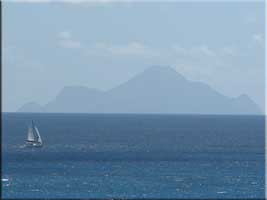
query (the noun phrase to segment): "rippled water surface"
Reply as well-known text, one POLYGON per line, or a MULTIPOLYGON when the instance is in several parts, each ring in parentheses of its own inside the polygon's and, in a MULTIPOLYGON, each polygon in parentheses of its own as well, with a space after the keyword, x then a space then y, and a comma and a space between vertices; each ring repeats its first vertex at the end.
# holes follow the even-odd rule
POLYGON ((114 198, 236 198, 264 198, 264 117, 256 116, 234 116, 168 115, 147 115, 57 114, 20 114, 4 113, 3 118, 3 142, 2 146, 3 160, 2 188, 4 198, 53 198, 91 198, 95 197, 114 198), (23 147, 26 137, 27 127, 31 120, 34 119, 43 137, 44 147, 40 149, 31 149, 23 147))

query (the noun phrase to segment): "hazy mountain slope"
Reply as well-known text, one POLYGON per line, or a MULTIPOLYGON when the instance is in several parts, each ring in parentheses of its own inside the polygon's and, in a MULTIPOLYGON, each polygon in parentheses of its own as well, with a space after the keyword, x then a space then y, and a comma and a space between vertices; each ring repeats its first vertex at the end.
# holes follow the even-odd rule
POLYGON ((44 111, 47 112, 82 112, 82 113, 91 111, 95 104, 98 99, 101 99, 103 95, 103 92, 99 90, 95 89, 90 89, 86 87, 76 86, 69 86, 69 87, 62 88, 64 89, 57 95, 57 97, 44 106, 44 111))
POLYGON ((89 89, 85 87, 65 87, 56 98, 43 107, 44 112, 72 112, 117 113, 189 113, 212 114, 257 114, 261 112, 258 107, 246 94, 236 98, 229 98, 219 93, 207 85, 201 82, 194 82, 188 80, 173 69, 169 67, 151 67, 128 81, 106 92, 102 92, 95 89, 89 89))
POLYGON ((43 112, 44 110, 43 111, 43 106, 41 106, 41 105, 34 102, 30 102, 25 104, 16 111, 18 112, 43 112))

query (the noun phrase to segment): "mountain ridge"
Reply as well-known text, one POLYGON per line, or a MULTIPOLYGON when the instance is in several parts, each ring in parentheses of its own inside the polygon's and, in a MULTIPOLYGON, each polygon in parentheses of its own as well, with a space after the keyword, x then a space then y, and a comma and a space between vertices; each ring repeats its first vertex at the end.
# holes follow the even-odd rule
POLYGON ((129 80, 107 91, 102 91, 97 89, 80 86, 72 86, 64 87, 54 99, 43 106, 32 103, 25 104, 16 112, 36 112, 47 112, 80 113, 157 113, 196 114, 260 114, 261 112, 257 104, 244 94, 234 98, 228 97, 220 93, 205 83, 197 81, 190 81, 170 67, 153 66, 146 69, 129 80))

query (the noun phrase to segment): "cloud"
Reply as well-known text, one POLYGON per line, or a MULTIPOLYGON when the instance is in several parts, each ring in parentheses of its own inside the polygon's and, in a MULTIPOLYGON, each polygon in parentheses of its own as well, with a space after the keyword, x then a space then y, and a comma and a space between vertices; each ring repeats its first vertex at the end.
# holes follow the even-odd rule
POLYGON ((59 45, 64 48, 77 49, 82 47, 81 43, 79 42, 81 41, 75 40, 73 39, 71 33, 68 31, 63 31, 59 33, 59 45))
POLYGON ((118 3, 116 2, 128 3, 132 1, 130 0, 56 0, 58 1, 52 0, 2 0, 5 2, 25 3, 63 3, 80 4, 90 4, 95 5, 95 4, 112 3, 118 3))
POLYGON ((226 56, 228 55, 231 56, 235 56, 236 54, 236 49, 235 51, 234 47, 223 47, 221 50, 221 55, 223 56, 227 55, 226 56))
POLYGON ((262 35, 263 34, 254 34, 252 37, 253 41, 259 44, 262 44, 263 46, 264 40, 264 39, 262 35))
POLYGON ((223 68, 232 65, 232 61, 239 56, 237 49, 234 48, 234 46, 227 46, 219 48, 212 48, 207 45, 198 45, 190 47, 184 47, 178 44, 174 44, 168 47, 153 47, 137 41, 136 41, 121 45, 105 43, 106 42, 97 43, 91 46, 84 47, 85 51, 86 49, 85 55, 90 56, 117 58, 127 56, 128 58, 133 57, 131 58, 141 60, 151 63, 159 63, 169 65, 176 64, 178 63, 184 65, 205 66, 207 69, 207 65, 212 67, 219 66, 223 68))
POLYGON ((177 69, 180 72, 186 76, 190 79, 198 81, 202 81, 204 80, 212 82, 216 82, 216 76, 213 74, 220 73, 225 73, 226 71, 230 71, 234 68, 237 70, 241 70, 239 67, 235 66, 236 62, 240 57, 239 51, 235 47, 230 45, 222 47, 212 47, 205 44, 188 47, 184 47, 176 44, 172 46, 173 51, 173 55, 168 57, 171 61, 171 65, 177 69))
POLYGON ((130 42, 130 43, 123 45, 112 45, 105 43, 98 43, 93 47, 88 49, 88 53, 90 54, 99 53, 103 53, 112 55, 125 56, 149 56, 149 57, 158 55, 157 54, 156 51, 149 47, 139 42, 130 42))
POLYGON ((3 61, 5 65, 9 65, 13 67, 12 70, 18 70, 19 72, 27 70, 26 71, 37 73, 42 72, 46 69, 45 68, 41 61, 33 57, 27 53, 22 49, 15 46, 4 46, 3 49, 4 58, 3 61))
POLYGON ((205 45, 201 45, 201 46, 194 48, 193 47, 193 51, 197 52, 198 53, 203 54, 207 56, 216 56, 216 53, 207 46, 205 45))
POLYGON ((63 41, 59 41, 61 42, 59 43, 61 47, 65 48, 76 49, 81 48, 81 46, 80 42, 71 40, 61 40, 63 41))
POLYGON ((192 57, 204 56, 213 57, 217 56, 217 53, 209 47, 207 45, 193 46, 195 47, 185 48, 178 45, 173 45, 172 49, 176 54, 185 56, 192 57))
POLYGON ((188 49, 184 48, 179 45, 176 44, 172 46, 172 50, 173 50, 175 54, 183 55, 187 56, 185 55, 188 55, 189 52, 188 49))
POLYGON ((54 1, 52 0, 3 0, 3 2, 7 2, 20 3, 46 3, 54 1))
POLYGON ((63 31, 59 33, 59 37, 63 39, 70 39, 71 37, 71 33, 67 31, 63 31))

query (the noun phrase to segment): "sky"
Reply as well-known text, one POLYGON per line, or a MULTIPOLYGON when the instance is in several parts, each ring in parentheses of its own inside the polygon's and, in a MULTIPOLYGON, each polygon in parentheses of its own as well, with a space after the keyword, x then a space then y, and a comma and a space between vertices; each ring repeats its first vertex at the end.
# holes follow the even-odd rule
POLYGON ((2 3, 2 52, 3 56, 2 73, 2 108, 4 112, 12 112, 29 102, 35 102, 43 105, 50 101, 66 86, 76 85, 107 90, 116 86, 128 80, 145 69, 154 65, 170 66, 190 80, 205 82, 224 95, 234 98, 242 94, 246 94, 253 99, 263 110, 264 106, 264 76, 265 72, 264 61, 264 44, 265 39, 264 24, 264 1, 234 1, 205 2, 201 1, 182 2, 178 1, 167 2, 159 1, 125 1, 113 2, 108 0, 92 1, 74 1, 70 0, 63 2, 42 1, 22 0, 2 3))

